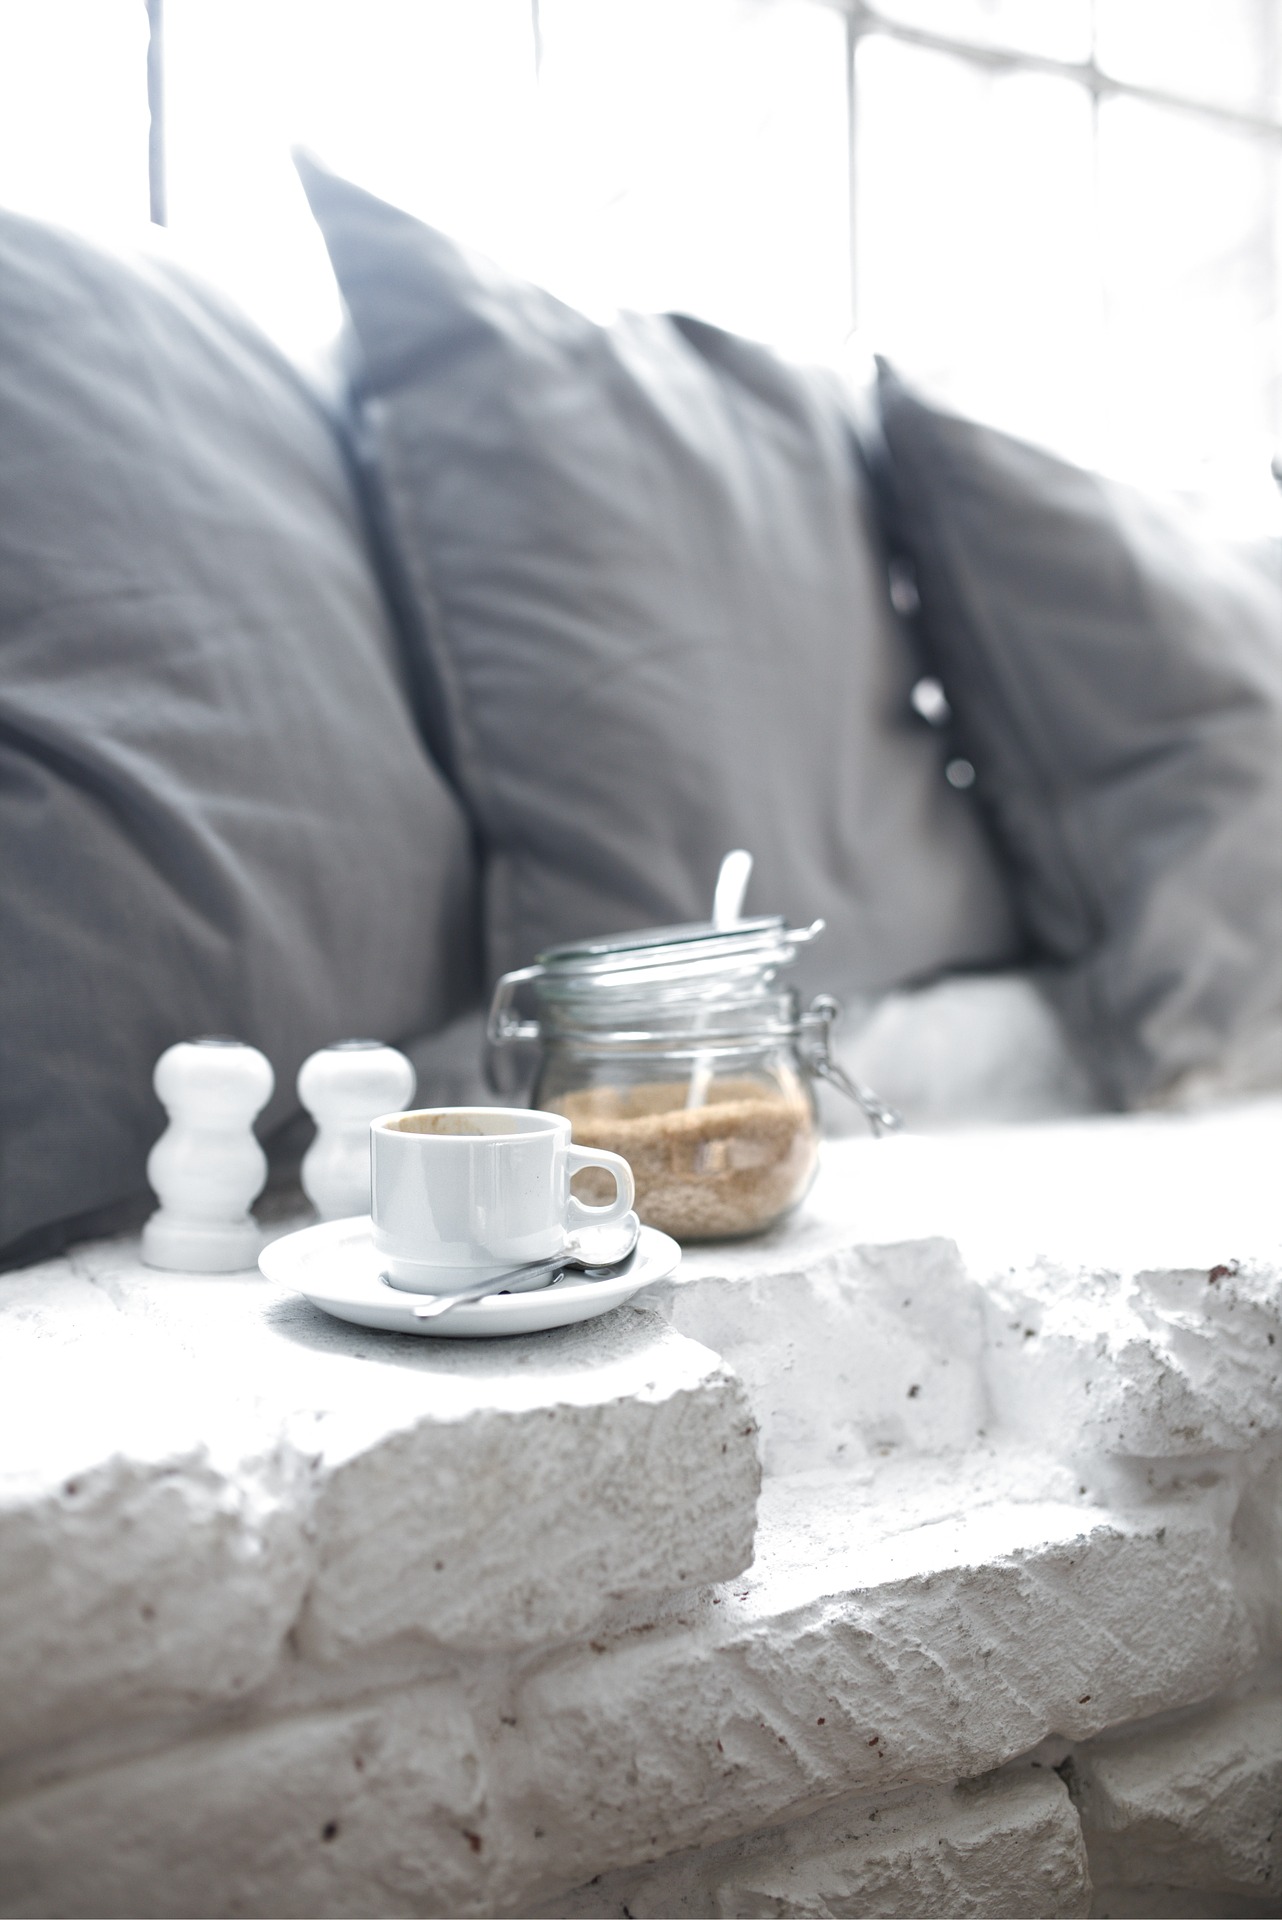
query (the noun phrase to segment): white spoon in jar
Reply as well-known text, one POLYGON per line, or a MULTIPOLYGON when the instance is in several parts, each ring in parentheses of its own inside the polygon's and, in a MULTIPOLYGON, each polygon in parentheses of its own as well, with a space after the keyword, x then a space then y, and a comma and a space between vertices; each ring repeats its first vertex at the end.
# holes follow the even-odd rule
MULTIPOLYGON (((753 865, 753 856, 745 848, 727 852, 721 863, 715 888, 711 923, 714 931, 724 931, 738 924, 742 917, 742 909, 753 865)), ((709 1054, 698 1054, 693 1065, 685 1104, 687 1111, 704 1106, 713 1071, 713 1057, 709 1054)))

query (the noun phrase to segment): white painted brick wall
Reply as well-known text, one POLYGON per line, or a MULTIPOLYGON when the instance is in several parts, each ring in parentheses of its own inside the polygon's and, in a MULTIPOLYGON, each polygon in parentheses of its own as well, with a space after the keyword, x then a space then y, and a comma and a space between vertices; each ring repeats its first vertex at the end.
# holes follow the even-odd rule
POLYGON ((1161 1912, 1160 1899, 1278 1903, 1266 1810, 1278 1793, 1282 1720, 1270 1675, 1282 1649, 1282 1276, 1268 1182, 1282 1156, 1282 1110, 1268 1105, 1195 1120, 1110 1121, 830 1148, 812 1204, 759 1242, 691 1252, 675 1280, 592 1326, 490 1346, 389 1338, 338 1325, 255 1277, 179 1278, 140 1269, 131 1243, 101 1244, 0 1282, 0 1914, 888 1913, 1161 1912))

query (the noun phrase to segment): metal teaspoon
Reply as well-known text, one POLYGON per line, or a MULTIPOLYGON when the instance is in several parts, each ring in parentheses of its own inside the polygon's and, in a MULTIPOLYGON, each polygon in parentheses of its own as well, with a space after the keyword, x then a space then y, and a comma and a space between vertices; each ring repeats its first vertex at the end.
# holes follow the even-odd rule
POLYGON ((502 1272, 459 1292, 429 1297, 412 1309, 413 1317, 426 1320, 440 1317, 455 1306, 502 1293, 524 1292, 548 1285, 563 1272, 573 1269, 616 1273, 631 1256, 639 1238, 640 1223, 635 1213, 629 1213, 621 1220, 606 1228, 585 1228, 568 1237, 566 1246, 554 1257, 502 1272))

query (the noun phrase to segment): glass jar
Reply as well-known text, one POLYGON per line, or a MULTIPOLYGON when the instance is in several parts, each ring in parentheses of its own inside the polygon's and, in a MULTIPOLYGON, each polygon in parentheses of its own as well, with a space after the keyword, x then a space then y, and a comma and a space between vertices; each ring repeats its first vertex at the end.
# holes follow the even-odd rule
MULTIPOLYGON (((820 1131, 812 1079, 818 1075, 832 1080, 859 1101, 876 1129, 899 1124, 895 1116, 845 1077, 829 1054, 829 1031, 840 1007, 830 996, 820 996, 803 1013, 796 991, 777 978, 824 924, 791 930, 776 916, 717 929, 707 924, 658 929, 549 949, 533 965, 504 976, 496 988, 488 1029, 492 1045, 536 1041, 541 1054, 531 1104, 569 1117, 575 1142, 621 1153, 634 1170, 639 1218, 683 1241, 745 1236, 769 1227, 802 1200, 816 1172, 820 1131), (527 1001, 532 1018, 517 1012, 517 998, 527 1001)), ((604 1201, 590 1172, 577 1177, 575 1190, 588 1204, 604 1201)))

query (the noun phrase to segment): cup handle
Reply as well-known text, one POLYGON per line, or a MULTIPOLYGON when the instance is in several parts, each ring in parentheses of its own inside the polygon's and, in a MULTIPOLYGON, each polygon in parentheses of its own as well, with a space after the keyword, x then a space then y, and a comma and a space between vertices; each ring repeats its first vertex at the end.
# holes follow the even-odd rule
POLYGON ((582 1148, 571 1145, 565 1149, 569 1177, 586 1168, 599 1168, 613 1175, 616 1188, 615 1200, 601 1206, 590 1206, 580 1202, 572 1193, 568 1197, 566 1220, 567 1227, 589 1226, 604 1226, 619 1220, 631 1210, 635 1196, 635 1183, 629 1163, 622 1156, 608 1151, 582 1148))

